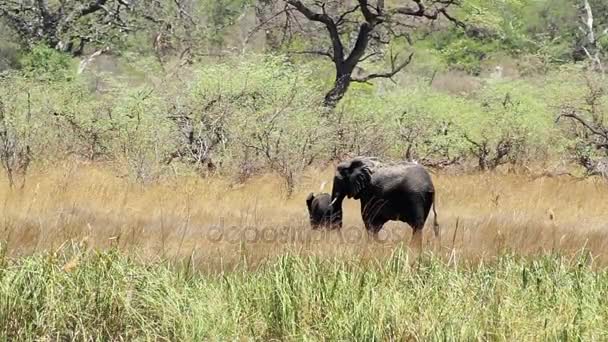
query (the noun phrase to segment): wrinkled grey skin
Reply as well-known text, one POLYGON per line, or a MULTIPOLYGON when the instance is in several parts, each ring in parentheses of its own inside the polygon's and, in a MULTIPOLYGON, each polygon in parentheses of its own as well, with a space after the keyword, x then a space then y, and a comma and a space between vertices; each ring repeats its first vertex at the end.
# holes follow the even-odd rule
POLYGON ((341 216, 335 215, 332 216, 331 203, 331 195, 327 193, 321 193, 316 195, 311 193, 306 197, 306 202, 309 214, 310 222, 313 229, 317 229, 323 227, 332 228, 336 228, 338 229, 342 227, 342 220, 341 216))
POLYGON ((333 184, 331 208, 334 215, 342 217, 342 203, 345 197, 356 199, 360 200, 362 218, 368 232, 375 237, 385 223, 392 220, 407 222, 413 229, 413 241, 421 247, 422 241, 422 230, 432 206, 435 215, 434 228, 435 236, 439 237, 439 230, 434 203, 435 197, 435 190, 430 175, 422 165, 406 162, 392 164, 382 163, 378 159, 370 157, 356 157, 341 163, 337 166, 333 184))

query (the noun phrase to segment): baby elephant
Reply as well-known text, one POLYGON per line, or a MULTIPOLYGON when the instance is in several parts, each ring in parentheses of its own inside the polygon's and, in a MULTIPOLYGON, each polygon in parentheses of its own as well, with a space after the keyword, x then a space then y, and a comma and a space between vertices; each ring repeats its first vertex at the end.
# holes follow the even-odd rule
POLYGON ((311 192, 306 199, 306 203, 308 208, 310 223, 313 229, 317 229, 323 227, 334 229, 340 229, 342 225, 342 221, 341 212, 337 212, 332 215, 331 195, 327 193, 320 193, 316 195, 311 192))

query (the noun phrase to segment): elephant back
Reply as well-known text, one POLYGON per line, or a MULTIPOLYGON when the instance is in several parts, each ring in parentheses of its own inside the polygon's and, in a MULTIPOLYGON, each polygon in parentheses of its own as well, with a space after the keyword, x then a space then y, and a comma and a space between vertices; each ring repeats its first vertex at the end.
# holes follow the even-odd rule
POLYGON ((409 192, 434 192, 434 186, 429 172, 420 164, 408 162, 403 162, 401 163, 385 164, 379 167, 376 167, 373 171, 372 183, 375 187, 379 187, 385 189, 389 189, 400 188, 409 192))

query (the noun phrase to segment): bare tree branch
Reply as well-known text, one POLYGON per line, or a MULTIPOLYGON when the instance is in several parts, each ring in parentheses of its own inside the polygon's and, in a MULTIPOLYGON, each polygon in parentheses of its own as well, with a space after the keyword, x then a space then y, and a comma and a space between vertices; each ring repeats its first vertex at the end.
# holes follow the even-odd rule
POLYGON ((344 12, 336 21, 336 25, 338 26, 342 25, 345 21, 346 17, 359 10, 360 5, 358 5, 353 8, 344 12))
POLYGON ((595 67, 604 74, 604 70, 600 56, 600 50, 597 45, 597 42, 594 29, 594 21, 593 12, 590 4, 588 0, 584 0, 584 5, 585 13, 586 17, 581 17, 581 20, 586 28, 580 27, 578 28, 584 33, 587 38, 588 46, 582 46, 583 50, 593 65, 595 67))
POLYGON ((361 62, 362 62, 372 57, 379 55, 380 53, 376 51, 377 52, 373 52, 363 57, 358 61, 361 62))
POLYGON ((592 10, 588 0, 584 0, 584 6, 587 16, 586 21, 583 17, 582 19, 584 23, 587 27, 587 36, 588 40, 591 44, 595 44, 596 41, 595 37, 593 25, 594 20, 592 10))
POLYGON ((573 109, 569 112, 560 114, 556 119, 556 124, 563 117, 572 119, 578 122, 586 128, 593 134, 602 138, 608 140, 608 130, 599 127, 595 127, 589 123, 575 112, 573 109))
POLYGON ((410 54, 406 60, 400 64, 396 66, 393 64, 392 70, 390 72, 380 73, 375 73, 362 77, 350 77, 353 82, 365 83, 373 79, 380 78, 388 78, 390 79, 407 66, 411 61, 413 57, 414 53, 410 53, 410 54))
POLYGON ((272 21, 284 14, 288 11, 288 7, 285 7, 284 9, 274 14, 268 18, 264 20, 259 24, 251 30, 249 32, 244 41, 245 46, 246 45, 254 34, 255 34, 261 29, 267 25, 272 21))
POLYGON ((361 10, 362 13, 367 23, 371 25, 372 27, 382 21, 378 19, 380 14, 382 13, 374 14, 370 11, 368 1, 366 0, 358 0, 361 10))
POLYGON ((357 38, 354 46, 351 52, 345 62, 346 67, 353 70, 356 65, 364 55, 368 45, 369 41, 369 35, 373 28, 374 27, 367 22, 363 22, 360 26, 357 38))
MULTIPOLYGON (((132 9, 137 2, 124 0, 52 1, 50 5, 48 0, 37 0, 16 2, 9 0, 0 0, 0 15, 5 18, 8 24, 17 31, 24 44, 30 46, 42 42, 53 48, 77 55, 82 54, 85 43, 94 42, 108 42, 119 35, 132 30, 131 22, 127 22, 129 17, 135 18, 124 10, 132 9), (91 22, 79 24, 78 20, 95 14, 100 14, 91 22)), ((145 10, 140 13, 144 18, 145 10)))
POLYGON ((443 15, 444 17, 458 26, 464 29, 466 26, 463 22, 448 14, 447 9, 452 5, 457 4, 457 0, 437 1, 433 4, 441 4, 442 6, 438 8, 430 9, 425 6, 421 0, 412 0, 416 4, 416 8, 408 7, 402 7, 396 8, 391 11, 391 14, 396 15, 394 14, 403 15, 417 17, 423 17, 427 19, 434 20, 438 19, 439 15, 443 15))
POLYGON ((334 21, 326 14, 322 14, 316 13, 311 10, 304 5, 301 1, 295 0, 287 0, 286 2, 292 6, 302 14, 310 20, 322 23, 326 26, 332 42, 333 50, 334 60, 338 61, 342 61, 344 57, 344 50, 337 27, 334 21))

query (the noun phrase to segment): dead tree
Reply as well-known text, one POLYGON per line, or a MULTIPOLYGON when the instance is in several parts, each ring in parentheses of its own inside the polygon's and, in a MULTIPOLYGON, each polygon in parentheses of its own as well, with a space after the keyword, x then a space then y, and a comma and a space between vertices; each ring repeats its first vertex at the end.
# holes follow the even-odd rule
POLYGON ((168 117, 177 124, 181 135, 179 140, 178 149, 172 153, 165 159, 165 163, 169 164, 175 160, 179 160, 195 166, 201 171, 205 170, 210 172, 216 170, 216 165, 213 160, 212 156, 215 151, 226 143, 226 135, 223 118, 212 118, 206 115, 199 116, 197 121, 194 117, 193 112, 188 115, 175 115, 168 117))
MULTIPOLYGON (((596 28, 594 25, 594 17, 592 8, 588 0, 583 0, 583 4, 584 12, 581 16, 581 21, 583 25, 578 28, 585 34, 586 42, 582 46, 583 51, 591 63, 594 69, 603 73, 604 71, 601 59, 601 51, 600 46, 598 46, 598 37, 596 34, 596 28)), ((608 34, 608 27, 604 31, 600 31, 602 35, 608 34)))
MULTIPOLYGON (((324 28, 330 43, 329 47, 299 52, 327 57, 332 61, 335 67, 335 78, 333 87, 325 96, 324 105, 333 109, 343 97, 353 81, 366 83, 379 78, 391 78, 406 67, 412 59, 412 54, 400 60, 397 55, 391 55, 391 69, 384 72, 356 75, 355 71, 359 63, 381 54, 382 46, 388 45, 393 38, 404 37, 409 40, 409 31, 416 28, 417 20, 433 21, 440 18, 444 18, 457 25, 464 28, 464 24, 448 13, 448 8, 458 3, 459 0, 410 0, 411 6, 387 6, 383 0, 371 1, 366 0, 348 1, 313 1, 283 0, 284 7, 281 11, 284 23, 277 23, 278 19, 274 21, 276 25, 282 25, 285 30, 294 30, 294 27, 301 27, 301 20, 305 19, 324 28), (370 51, 371 45, 379 47, 376 51, 370 51), (352 32, 357 34, 348 35, 352 32)), ((311 40, 318 30, 305 33, 311 40)))
POLYGON ((499 166, 509 162, 508 157, 514 151, 515 140, 510 137, 501 137, 498 141, 493 144, 490 141, 490 139, 484 136, 478 141, 473 140, 465 134, 463 136, 465 140, 471 144, 470 151, 478 160, 478 167, 480 171, 493 170, 499 166))
POLYGON ((316 130, 309 130, 302 132, 296 132, 296 136, 289 136, 295 132, 287 132, 276 125, 275 118, 272 118, 260 131, 253 134, 248 141, 241 141, 246 153, 250 151, 265 159, 270 169, 278 174, 283 180, 285 185, 287 198, 291 198, 296 185, 296 176, 306 168, 312 164, 318 156, 319 152, 314 149, 314 143, 320 140, 320 133, 316 130))
POLYGON ((317 122, 298 125, 298 127, 289 127, 286 122, 293 122, 294 116, 300 110, 292 103, 298 90, 297 83, 294 83, 292 91, 283 106, 271 112, 261 113, 247 131, 248 132, 236 138, 241 144, 246 158, 260 158, 268 169, 278 174, 284 182, 287 198, 291 197, 297 183, 297 176, 307 167, 313 164, 321 153, 329 135, 327 129, 323 128, 322 122, 317 122))
POLYGON ((600 176, 604 178, 608 178, 608 127, 598 121, 586 119, 584 114, 572 108, 564 108, 556 120, 558 121, 562 118, 567 118, 583 130, 575 133, 578 141, 573 148, 574 158, 575 162, 584 168, 586 176, 600 176))

